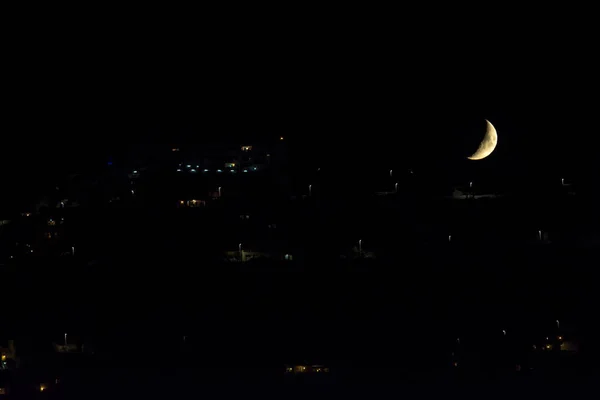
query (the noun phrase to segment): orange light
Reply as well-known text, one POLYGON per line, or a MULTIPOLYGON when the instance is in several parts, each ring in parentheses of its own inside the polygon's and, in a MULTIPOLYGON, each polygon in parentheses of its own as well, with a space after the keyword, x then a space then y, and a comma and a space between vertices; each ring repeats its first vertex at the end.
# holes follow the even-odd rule
POLYGON ((1 361, 5 361, 6 359, 6 355, 3 354, 1 357, 1 361))
POLYGON ((45 385, 41 384, 40 387, 40 392, 41 392, 45 391, 46 387, 45 385))

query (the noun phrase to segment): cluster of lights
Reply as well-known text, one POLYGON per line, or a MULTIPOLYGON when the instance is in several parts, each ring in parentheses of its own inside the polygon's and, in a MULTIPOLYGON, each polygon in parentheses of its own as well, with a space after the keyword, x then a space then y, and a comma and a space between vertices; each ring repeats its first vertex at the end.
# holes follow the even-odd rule
MULTIPOLYGON (((196 166, 195 168, 191 165, 186 165, 186 167, 190 172, 195 173, 198 171, 199 166, 196 166)), ((256 171, 259 169, 255 166, 254 166, 250 168, 245 168, 241 171, 245 173, 246 173, 250 171, 256 171)), ((229 171, 232 173, 236 173, 238 171, 235 169, 235 164, 231 164, 229 171)), ((210 171, 211 170, 206 168, 201 171, 205 173, 210 172, 210 171)), ((217 169, 216 172, 218 173, 222 173, 224 169, 217 169)), ((177 168, 176 172, 181 172, 184 170, 181 168, 177 168)))

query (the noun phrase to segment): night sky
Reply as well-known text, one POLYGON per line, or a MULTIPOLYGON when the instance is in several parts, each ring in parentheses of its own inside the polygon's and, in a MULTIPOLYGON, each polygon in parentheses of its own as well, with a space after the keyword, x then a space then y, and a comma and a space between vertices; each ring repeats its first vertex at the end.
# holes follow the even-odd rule
POLYGON ((367 166, 407 165, 431 172, 463 175, 466 170, 490 170, 497 174, 589 174, 598 166, 591 138, 594 134, 594 78, 588 52, 551 40, 534 42, 523 40, 519 47, 482 38, 481 43, 453 43, 413 42, 404 38, 394 45, 390 40, 352 43, 306 36, 306 43, 296 37, 288 42, 273 35, 267 40, 253 42, 249 39, 213 41, 193 54, 178 47, 163 53, 164 47, 140 46, 129 52, 125 42, 118 46, 101 45, 98 37, 74 52, 74 42, 52 48, 43 42, 13 64, 14 76, 8 86, 9 103, 3 128, 2 163, 21 166, 10 174, 70 169, 73 164, 88 167, 104 162, 109 155, 127 152, 134 144, 152 143, 248 142, 285 136, 297 154, 326 159, 332 165, 367 166), (499 145, 492 157, 479 163, 466 163, 464 158, 475 150, 484 128, 484 119, 489 119, 499 131, 499 145))

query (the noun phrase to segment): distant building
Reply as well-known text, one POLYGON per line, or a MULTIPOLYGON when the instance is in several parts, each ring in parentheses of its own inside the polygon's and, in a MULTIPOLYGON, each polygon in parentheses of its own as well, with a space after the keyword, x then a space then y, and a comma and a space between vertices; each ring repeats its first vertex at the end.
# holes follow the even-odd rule
POLYGON ((236 250, 238 251, 226 251, 225 256, 226 260, 230 261, 245 262, 249 261, 253 259, 262 258, 271 258, 269 253, 243 250, 242 251, 236 250))
POLYGON ((76 344, 60 344, 54 343, 54 348, 56 352, 61 353, 78 353, 82 351, 82 349, 76 344))
POLYGON ((194 208, 205 207, 206 205, 206 200, 201 200, 193 199, 191 200, 180 200, 178 204, 179 209, 180 208, 194 208))
POLYGON ((323 365, 285 365, 285 372, 291 374, 305 374, 326 373, 330 372, 330 368, 323 365))
POLYGON ((0 370, 12 369, 12 368, 16 367, 17 362, 16 349, 14 340, 8 340, 6 346, 0 347, 0 370))

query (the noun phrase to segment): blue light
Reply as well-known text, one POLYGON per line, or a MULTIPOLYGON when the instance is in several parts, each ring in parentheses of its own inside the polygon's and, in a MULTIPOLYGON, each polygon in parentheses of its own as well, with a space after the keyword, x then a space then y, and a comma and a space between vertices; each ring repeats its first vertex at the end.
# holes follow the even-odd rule
POLYGON ((244 173, 248 172, 248 170, 244 169, 243 171, 244 173))
POLYGON ((196 172, 196 169, 191 169, 191 172, 196 172))
POLYGON ((257 169, 257 167, 253 167, 253 170, 256 171, 257 169))
POLYGON ((217 172, 220 173, 223 171, 220 169, 218 169, 217 172))
POLYGON ((177 169, 177 172, 181 172, 182 170, 181 169, 177 169))
POLYGON ((204 172, 209 172, 209 169, 204 169, 204 172))
POLYGON ((113 165, 112 161, 110 161, 106 164, 108 164, 108 166, 112 166, 113 165))
POLYGON ((191 168, 191 165, 186 165, 187 168, 191 168))

